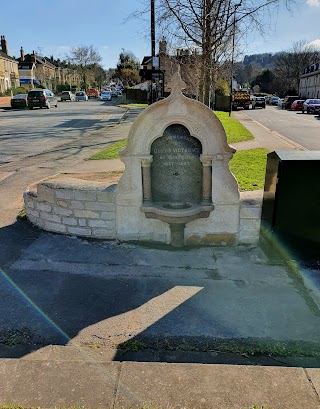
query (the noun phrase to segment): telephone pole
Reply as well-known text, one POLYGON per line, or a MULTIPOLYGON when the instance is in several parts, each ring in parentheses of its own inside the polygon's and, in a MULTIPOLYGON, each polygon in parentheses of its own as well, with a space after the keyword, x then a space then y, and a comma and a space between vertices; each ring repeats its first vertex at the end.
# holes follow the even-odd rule
POLYGON ((152 57, 155 57, 155 0, 151 0, 151 51, 152 57))

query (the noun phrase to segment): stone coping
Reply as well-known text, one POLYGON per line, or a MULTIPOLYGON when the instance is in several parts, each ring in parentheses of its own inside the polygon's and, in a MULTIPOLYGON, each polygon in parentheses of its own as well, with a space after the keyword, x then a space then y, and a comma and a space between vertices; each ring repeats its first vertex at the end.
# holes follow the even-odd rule
POLYGON ((262 203, 264 192, 263 190, 256 190, 252 191, 248 191, 240 192, 240 196, 241 204, 243 205, 247 205, 258 206, 262 204, 262 203))
POLYGON ((57 174, 34 183, 28 186, 27 191, 31 193, 36 193, 37 189, 37 186, 41 185, 47 187, 51 189, 63 189, 80 190, 101 191, 105 191, 114 192, 117 186, 117 183, 122 175, 122 172, 95 172, 93 173, 85 173, 81 174, 75 173, 63 173, 57 174))

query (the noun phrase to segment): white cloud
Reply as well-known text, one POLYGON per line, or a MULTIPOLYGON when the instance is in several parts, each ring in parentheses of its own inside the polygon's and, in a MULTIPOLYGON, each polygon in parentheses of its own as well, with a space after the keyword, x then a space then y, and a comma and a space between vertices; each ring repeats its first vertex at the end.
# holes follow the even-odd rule
POLYGON ((307 0, 307 4, 311 7, 319 7, 320 9, 320 0, 307 0))
POLYGON ((315 39, 317 40, 314 40, 306 44, 306 47, 310 47, 314 48, 318 50, 320 50, 320 39, 315 39))

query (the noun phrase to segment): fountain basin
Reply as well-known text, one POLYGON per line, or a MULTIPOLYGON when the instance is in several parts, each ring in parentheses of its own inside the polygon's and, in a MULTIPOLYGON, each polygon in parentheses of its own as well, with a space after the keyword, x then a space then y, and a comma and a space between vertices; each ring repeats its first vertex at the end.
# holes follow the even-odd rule
POLYGON ((195 220, 199 218, 205 218, 209 217, 210 213, 214 208, 213 204, 209 205, 193 204, 189 202, 178 204, 174 202, 173 203, 161 202, 154 202, 150 204, 144 204, 141 208, 147 218, 151 218, 160 220, 166 223, 173 224, 185 224, 191 221, 195 220))

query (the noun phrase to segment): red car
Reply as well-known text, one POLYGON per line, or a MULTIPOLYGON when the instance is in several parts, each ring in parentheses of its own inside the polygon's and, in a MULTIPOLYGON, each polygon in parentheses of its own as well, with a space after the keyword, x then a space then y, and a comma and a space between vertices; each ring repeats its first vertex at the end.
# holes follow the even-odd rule
POLYGON ((305 100, 294 100, 292 104, 290 109, 293 111, 296 110, 302 110, 303 106, 303 104, 305 100))
POLYGON ((88 89, 87 89, 86 93, 89 99, 90 98, 98 98, 100 96, 100 92, 95 88, 90 88, 88 89))
POLYGON ((313 113, 316 114, 320 114, 320 99, 308 99, 303 103, 302 112, 302 113, 307 112, 307 114, 313 113))

